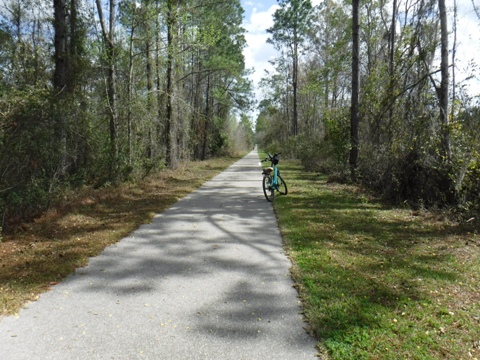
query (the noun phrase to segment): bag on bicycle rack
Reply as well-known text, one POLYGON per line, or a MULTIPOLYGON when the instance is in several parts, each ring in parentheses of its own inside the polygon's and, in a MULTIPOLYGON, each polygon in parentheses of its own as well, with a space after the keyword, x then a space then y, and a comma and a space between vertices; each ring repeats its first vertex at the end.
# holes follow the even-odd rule
POLYGON ((279 155, 275 155, 272 160, 273 164, 276 165, 278 164, 280 159, 279 160, 279 155))
POLYGON ((263 169, 262 175, 270 175, 273 171, 273 167, 270 167, 263 169))

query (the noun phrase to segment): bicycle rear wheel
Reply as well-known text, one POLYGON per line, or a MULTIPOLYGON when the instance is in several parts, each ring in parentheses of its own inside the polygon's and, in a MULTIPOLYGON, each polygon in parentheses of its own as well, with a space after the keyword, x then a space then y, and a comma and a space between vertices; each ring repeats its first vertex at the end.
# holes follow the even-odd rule
POLYGON ((263 191, 267 201, 272 202, 274 198, 274 190, 272 186, 271 185, 272 181, 272 177, 269 175, 264 175, 263 180, 262 187, 263 185, 263 191))
POLYGON ((288 191, 287 186, 283 179, 279 174, 278 177, 278 189, 279 193, 283 195, 287 195, 288 191))

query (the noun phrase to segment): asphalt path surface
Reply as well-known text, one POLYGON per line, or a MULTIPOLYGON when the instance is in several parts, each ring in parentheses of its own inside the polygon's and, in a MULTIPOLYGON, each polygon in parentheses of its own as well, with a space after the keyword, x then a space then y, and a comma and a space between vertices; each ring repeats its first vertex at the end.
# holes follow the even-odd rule
POLYGON ((252 152, 153 219, 152 223, 143 226, 90 261, 88 266, 81 269, 15 315, 0 319, 0 360, 39 359, 153 359, 292 360, 316 358, 315 340, 307 334, 300 312, 299 300, 289 273, 290 262, 285 254, 272 205, 265 200, 261 186, 261 171, 257 151, 252 152))

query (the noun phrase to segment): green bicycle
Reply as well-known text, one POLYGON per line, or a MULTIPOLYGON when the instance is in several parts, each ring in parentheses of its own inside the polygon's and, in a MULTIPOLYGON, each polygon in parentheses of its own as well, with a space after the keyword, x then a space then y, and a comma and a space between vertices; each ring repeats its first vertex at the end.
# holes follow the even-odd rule
POLYGON ((275 191, 276 191, 283 195, 287 195, 288 191, 286 183, 280 175, 280 172, 277 165, 278 165, 281 152, 274 155, 268 154, 268 157, 262 160, 260 164, 266 161, 271 161, 271 166, 267 168, 263 169, 262 176, 263 174, 263 191, 267 201, 272 202, 275 196, 275 191))

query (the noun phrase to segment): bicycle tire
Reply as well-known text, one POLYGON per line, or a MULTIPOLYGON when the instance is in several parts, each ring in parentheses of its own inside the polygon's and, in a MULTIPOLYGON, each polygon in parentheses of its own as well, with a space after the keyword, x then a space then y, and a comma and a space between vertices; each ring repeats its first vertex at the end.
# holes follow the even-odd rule
POLYGON ((288 189, 286 184, 282 177, 279 174, 278 177, 278 192, 283 195, 287 195, 288 193, 288 189))
POLYGON ((272 179, 273 178, 269 175, 265 175, 263 178, 263 180, 262 185, 264 194, 267 200, 267 201, 272 202, 274 198, 274 190, 271 185, 272 179))

